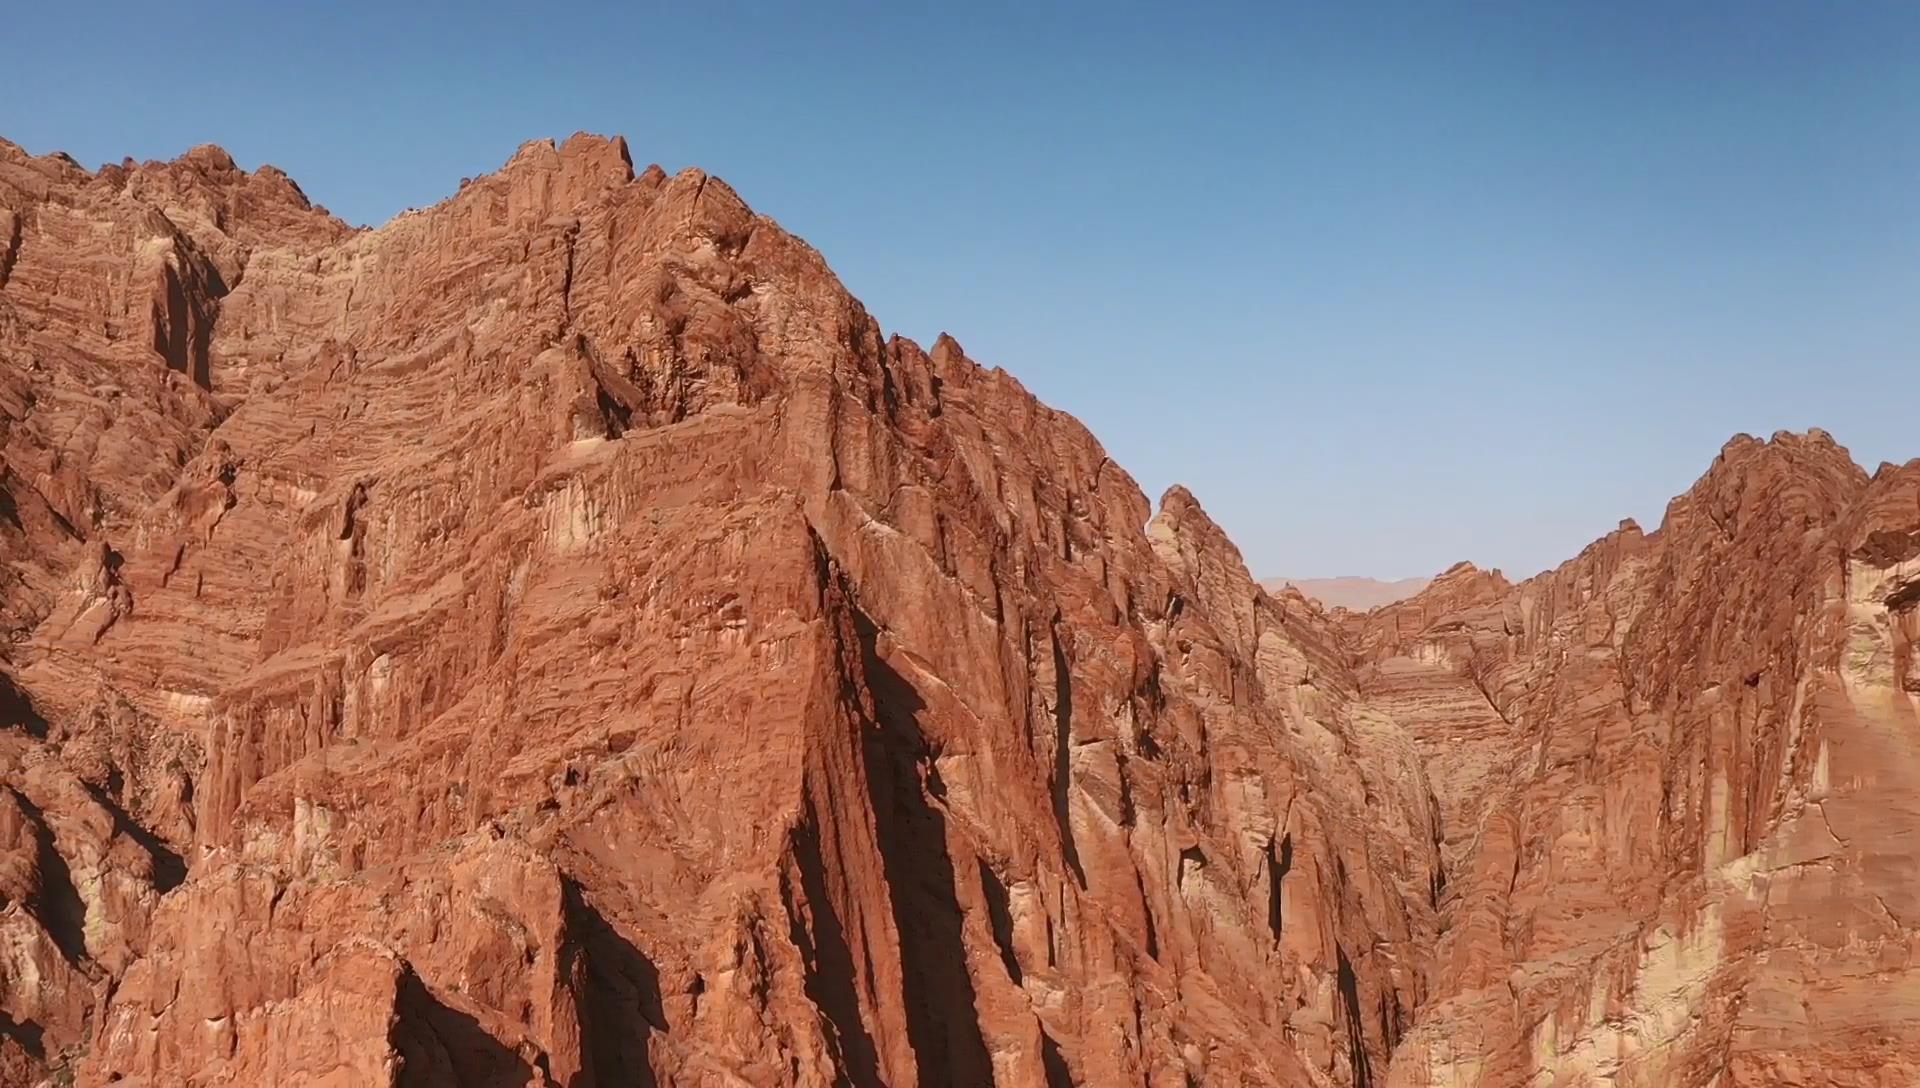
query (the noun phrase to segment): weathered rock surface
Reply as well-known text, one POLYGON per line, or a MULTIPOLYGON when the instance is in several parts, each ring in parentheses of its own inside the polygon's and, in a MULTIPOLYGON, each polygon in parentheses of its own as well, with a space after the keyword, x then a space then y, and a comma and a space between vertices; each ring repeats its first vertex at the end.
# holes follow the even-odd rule
POLYGON ((1362 699, 1413 734, 1441 813, 1446 885, 1427 1005, 1394 1055, 1388 1082, 1397 1085, 1900 1085, 1920 1082, 1920 924, 1920 722, 1909 663, 1920 582, 1920 461, 1867 476, 1825 433, 1735 439, 1651 535, 1629 522, 1560 568, 1516 586, 1463 565, 1416 598, 1346 622, 1359 655, 1362 699))
POLYGON ((1920 1035, 1913 958, 1920 464, 1867 477, 1825 436, 1738 440, 1652 537, 1626 527, 1560 570, 1523 584, 1457 567, 1416 597, 1361 617, 1260 588, 1192 495, 1176 487, 1154 507, 1084 429, 942 337, 930 350, 883 333, 813 251, 701 172, 633 171, 624 142, 587 136, 527 145, 499 172, 374 231, 339 224, 271 167, 245 174, 217 149, 92 172, 0 142, 0 1085, 1207 1085, 1909 1083, 1920 1035))

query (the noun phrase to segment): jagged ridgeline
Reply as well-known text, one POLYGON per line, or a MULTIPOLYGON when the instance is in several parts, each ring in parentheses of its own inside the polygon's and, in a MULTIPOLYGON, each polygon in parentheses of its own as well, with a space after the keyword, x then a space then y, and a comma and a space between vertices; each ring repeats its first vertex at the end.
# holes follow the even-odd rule
POLYGON ((1083 428, 943 337, 929 349, 884 333, 812 250, 700 171, 633 170, 624 142, 584 136, 525 145, 501 171, 375 230, 341 224, 270 166, 247 174, 218 149, 96 171, 0 142, 0 1084, 229 1085, 1410 1086, 1908 1084, 1920 1077, 1918 920, 1920 464, 1865 474, 1824 433, 1735 440, 1652 535, 1628 524, 1559 569, 1518 585, 1465 565, 1365 616, 1260 587, 1191 494, 1176 487, 1154 506, 1083 428))

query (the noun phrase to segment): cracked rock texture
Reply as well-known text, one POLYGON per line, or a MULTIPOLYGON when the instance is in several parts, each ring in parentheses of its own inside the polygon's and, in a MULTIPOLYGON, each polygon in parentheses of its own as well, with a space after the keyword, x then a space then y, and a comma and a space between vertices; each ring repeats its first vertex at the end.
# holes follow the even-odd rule
POLYGON ((1920 463, 1867 476, 1825 434, 1735 440, 1654 535, 1627 525, 1560 569, 1520 584, 1461 565, 1413 597, 1360 616, 1256 585, 1232 544, 1184 488, 1151 503, 1083 428, 943 337, 929 348, 883 333, 813 251, 700 171, 634 170, 624 142, 583 135, 526 145, 498 172, 373 231, 340 224, 270 166, 247 174, 216 148, 96 170, 0 144, 0 1085, 959 1086, 1909 1084, 1920 1078, 1919 787, 1920 463))

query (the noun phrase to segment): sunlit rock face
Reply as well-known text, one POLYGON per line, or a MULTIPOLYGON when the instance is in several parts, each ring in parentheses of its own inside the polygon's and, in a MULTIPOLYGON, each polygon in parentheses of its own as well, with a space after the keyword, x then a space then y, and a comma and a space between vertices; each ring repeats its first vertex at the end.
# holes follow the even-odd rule
POLYGON ((1427 1004, 1394 1055, 1387 1083, 1398 1085, 1893 1085, 1920 1082, 1920 981, 1913 904, 1920 885, 1920 724, 1910 662, 1920 567, 1920 461, 1867 476, 1824 432, 1731 441, 1699 484, 1673 502, 1656 534, 1628 523, 1558 569, 1516 586, 1463 568, 1447 573, 1423 596, 1347 622, 1364 702, 1394 717, 1414 737, 1440 810, 1446 884, 1427 1004))
POLYGON ((1920 466, 1866 476, 1824 435, 1737 440, 1651 536, 1626 526, 1559 570, 1522 584, 1460 566, 1414 597, 1360 617, 1256 585, 1233 545, 1183 488, 1151 503, 1083 428, 943 337, 929 349, 883 333, 813 251, 700 171, 635 170, 620 139, 527 144, 500 171, 374 231, 342 225, 271 167, 247 174, 218 149, 95 171, 0 144, 0 1085, 1137 1085, 1908 1084, 1916 1074, 1913 936, 1920 466))

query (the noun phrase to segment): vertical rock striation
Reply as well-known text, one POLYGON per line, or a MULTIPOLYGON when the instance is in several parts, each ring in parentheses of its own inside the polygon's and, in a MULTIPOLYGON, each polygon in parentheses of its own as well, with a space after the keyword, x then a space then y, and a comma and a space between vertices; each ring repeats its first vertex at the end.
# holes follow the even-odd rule
POLYGON ((1906 673, 1920 524, 1920 462, 1866 476, 1824 432, 1732 440, 1700 483, 1673 502, 1656 534, 1627 523, 1560 568, 1516 586, 1458 567, 1414 600, 1348 619, 1366 698, 1414 734, 1441 808, 1447 882, 1429 1004, 1393 1059, 1395 1085, 1898 1085, 1920 1078, 1920 937, 1908 902, 1920 877, 1920 719, 1906 673))
POLYGON ((1317 1085, 1597 1083, 1894 1083, 1912 1064, 1911 901, 1920 467, 1863 475, 1824 435, 1736 441, 1652 537, 1627 526, 1560 570, 1519 585, 1464 567, 1363 618, 1262 589, 1193 496, 1178 487, 1152 504, 1085 430, 943 336, 929 348, 884 334, 812 250, 700 171, 635 170, 622 140, 528 143, 500 171, 373 231, 341 225, 270 166, 247 174, 217 149, 94 171, 0 147, 0 1083, 111 1085, 1317 1085))
POLYGON ((8 149, 2 193, 18 235, 5 294, 17 581, 4 600, 19 632, 5 670, 42 725, 6 734, 51 784, 21 789, 15 855, 114 856, 106 888, 22 865, 6 899, 32 965, 7 960, 7 1012, 24 1061, 89 1083, 1368 1084, 1423 995, 1421 959, 1431 934, 1429 812, 1410 746, 1353 708, 1354 680, 1327 619, 1257 588, 1233 548, 1185 491, 1153 507, 1083 429, 943 338, 929 350, 883 334, 813 252, 704 173, 635 172, 618 139, 527 144, 501 172, 374 232, 341 227, 272 170, 242 174, 218 151, 94 173, 8 149), (1414 832, 1407 845, 1369 833, 1382 811, 1414 832))

